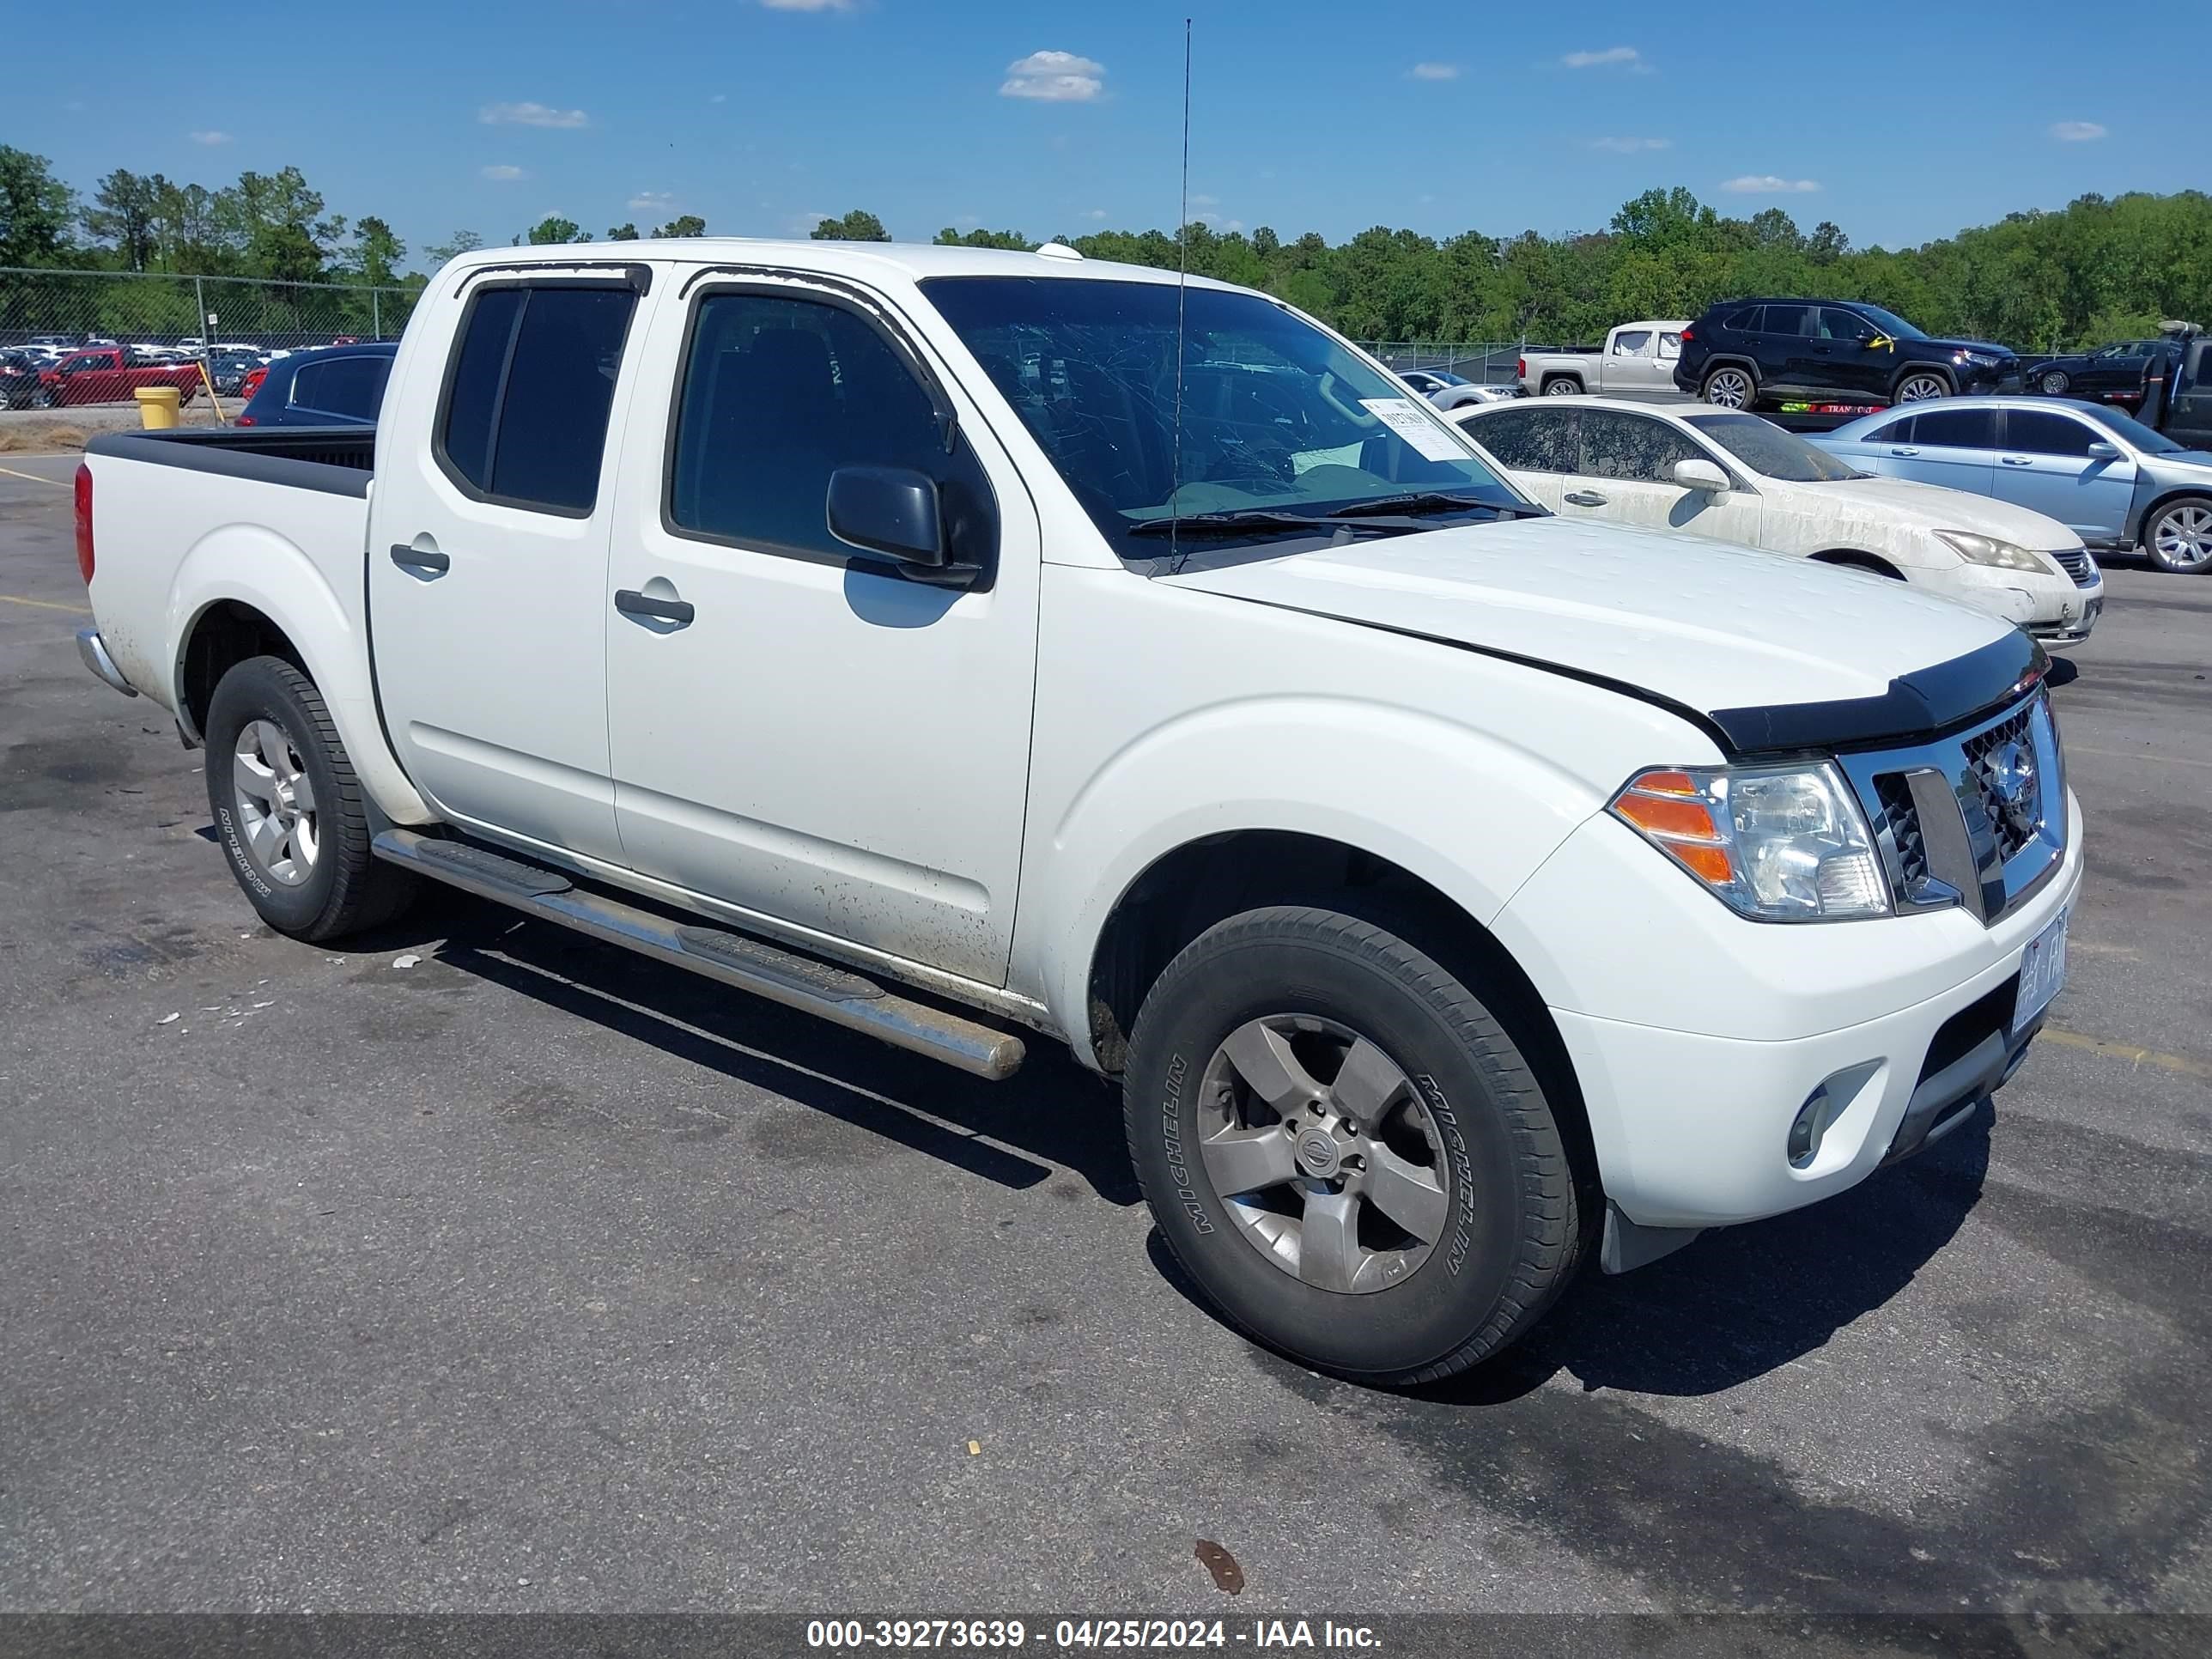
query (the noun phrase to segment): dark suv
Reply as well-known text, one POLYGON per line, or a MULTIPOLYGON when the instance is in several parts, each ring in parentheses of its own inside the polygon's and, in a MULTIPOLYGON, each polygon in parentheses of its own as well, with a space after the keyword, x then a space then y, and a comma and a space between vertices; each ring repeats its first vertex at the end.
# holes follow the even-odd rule
POLYGON ((1984 343, 1934 339, 1893 313, 1864 303, 1794 299, 1753 299, 1717 303, 1681 333, 1681 353, 1673 376, 1677 388, 1721 406, 1748 409, 1795 401, 1883 404, 1966 393, 2017 391, 2021 383, 2019 359, 2009 349, 1984 343))

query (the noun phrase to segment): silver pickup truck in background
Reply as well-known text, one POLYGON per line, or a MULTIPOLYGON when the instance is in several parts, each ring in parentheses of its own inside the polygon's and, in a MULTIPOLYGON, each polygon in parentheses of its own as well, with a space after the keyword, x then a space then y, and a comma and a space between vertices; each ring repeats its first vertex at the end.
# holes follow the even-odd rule
POLYGON ((1686 320, 1648 319, 1620 325, 1609 331, 1602 347, 1565 349, 1523 353, 1517 370, 1522 388, 1529 395, 1574 395, 1585 393, 1671 399, 1679 397, 1672 378, 1680 356, 1681 331, 1689 325, 1686 320))

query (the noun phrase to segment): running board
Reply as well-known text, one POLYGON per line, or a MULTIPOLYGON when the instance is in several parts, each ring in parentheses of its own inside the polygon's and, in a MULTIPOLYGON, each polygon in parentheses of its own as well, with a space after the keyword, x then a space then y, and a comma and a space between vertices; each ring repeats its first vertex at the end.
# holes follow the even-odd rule
POLYGON ((1025 1055, 1021 1038, 887 992, 884 987, 842 968, 788 951, 732 930, 693 922, 680 922, 580 887, 562 872, 471 844, 392 828, 374 837, 374 855, 447 884, 807 1013, 988 1079, 1003 1079, 1018 1069, 1025 1055))

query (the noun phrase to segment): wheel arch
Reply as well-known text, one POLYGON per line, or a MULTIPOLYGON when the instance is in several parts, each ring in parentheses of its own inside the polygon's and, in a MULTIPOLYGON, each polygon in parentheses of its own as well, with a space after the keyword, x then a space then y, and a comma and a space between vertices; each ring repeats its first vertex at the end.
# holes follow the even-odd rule
POLYGON ((1530 1052, 1525 1055, 1553 1107, 1577 1175, 1595 1193, 1600 1173, 1588 1113, 1565 1042, 1534 980, 1494 933, 1452 896, 1404 865, 1333 837, 1300 831, 1247 829, 1190 841, 1157 858, 1120 893, 1092 946, 1088 975, 1090 1030, 1077 1043, 1109 1075, 1121 1071, 1128 1036, 1146 996, 1176 956, 1215 924, 1248 910, 1285 904, 1336 909, 1388 928, 1443 965, 1482 1000, 1530 1052))
POLYGON ((1958 395, 1959 380, 1955 372, 1942 364, 1929 362, 1909 362, 1900 366, 1890 380, 1891 399, 1893 405, 1897 401, 1896 393, 1906 380, 1918 374, 1927 374, 1941 380, 1949 389, 1948 395, 1958 395))
POLYGON ((1587 378, 1580 369, 1548 369, 1542 374, 1539 384, 1539 395, 1547 395, 1554 383, 1565 382, 1573 385, 1579 393, 1586 393, 1588 389, 1587 378))
POLYGON ((1904 571, 1892 562, 1881 556, 1861 549, 1838 548, 1821 550, 1809 556, 1810 561, 1837 567, 1859 569, 1895 580, 1907 580, 1904 571))

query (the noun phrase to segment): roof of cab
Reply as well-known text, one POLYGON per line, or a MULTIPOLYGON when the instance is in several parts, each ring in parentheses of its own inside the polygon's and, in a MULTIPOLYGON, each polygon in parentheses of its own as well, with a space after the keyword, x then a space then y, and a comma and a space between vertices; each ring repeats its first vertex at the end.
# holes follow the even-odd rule
MULTIPOLYGON (((581 264, 672 263, 708 267, 725 264, 764 265, 875 282, 981 276, 1135 281, 1174 284, 1178 273, 1169 270, 1045 253, 919 244, 761 240, 729 236, 481 248, 457 256, 447 267, 456 271, 533 264, 573 267, 581 264)), ((1191 274, 1191 285, 1227 289, 1233 286, 1191 274)))

